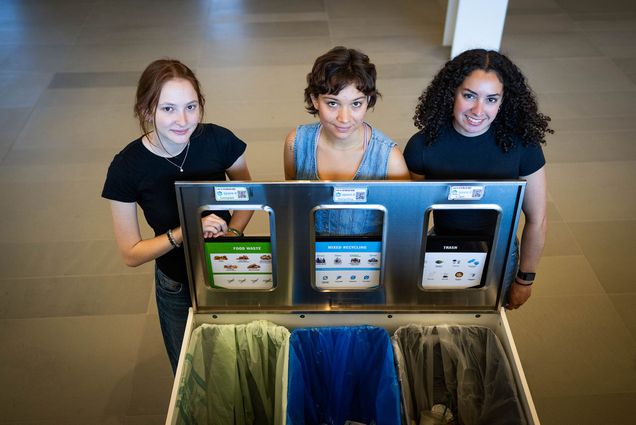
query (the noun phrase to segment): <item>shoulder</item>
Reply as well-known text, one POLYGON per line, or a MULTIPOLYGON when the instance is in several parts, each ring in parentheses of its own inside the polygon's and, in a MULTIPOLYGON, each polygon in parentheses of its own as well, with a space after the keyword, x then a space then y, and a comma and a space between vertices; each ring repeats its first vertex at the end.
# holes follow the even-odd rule
POLYGON ((229 129, 219 125, 211 123, 203 123, 198 126, 193 135, 193 137, 204 138, 226 138, 231 137, 236 138, 235 134, 229 129))
POLYGON ((313 141, 320 127, 320 122, 299 125, 288 134, 286 141, 288 144, 295 145, 297 141, 305 143, 313 141))
POLYGON ((297 129, 293 129, 293 130, 289 132, 285 139, 285 145, 289 150, 293 151, 294 149, 294 142, 296 137, 297 129))
POLYGON ((295 130, 296 133, 300 135, 309 134, 311 134, 317 132, 320 126, 320 122, 314 122, 316 123, 298 125, 295 130))
POLYGON ((119 152, 115 155, 111 163, 110 167, 120 168, 125 167, 129 164, 144 160, 147 155, 152 155, 144 146, 140 137, 127 145, 119 152))
POLYGON ((204 124, 200 124, 192 135, 191 140, 193 146, 203 150, 244 151, 247 145, 229 129, 216 124, 208 123, 204 124))
POLYGON ((396 147, 397 143, 395 142, 389 137, 381 131, 378 129, 369 125, 371 129, 371 139, 390 148, 396 147))

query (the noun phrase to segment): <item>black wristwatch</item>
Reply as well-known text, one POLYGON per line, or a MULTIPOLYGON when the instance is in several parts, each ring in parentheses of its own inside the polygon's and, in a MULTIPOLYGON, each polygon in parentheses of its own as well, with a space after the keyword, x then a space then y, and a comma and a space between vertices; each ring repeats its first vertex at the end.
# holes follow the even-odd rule
POLYGON ((537 273, 529 273, 523 272, 520 270, 518 270, 517 275, 517 276, 520 280, 525 281, 531 282, 535 280, 536 274, 537 273))

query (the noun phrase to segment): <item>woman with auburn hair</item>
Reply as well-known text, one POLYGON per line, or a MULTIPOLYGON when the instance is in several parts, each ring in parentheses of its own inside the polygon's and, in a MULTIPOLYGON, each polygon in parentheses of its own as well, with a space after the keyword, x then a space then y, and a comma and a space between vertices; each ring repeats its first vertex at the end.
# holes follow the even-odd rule
MULTIPOLYGON (((163 59, 152 62, 143 72, 138 83, 134 112, 142 131, 142 136, 132 142, 116 155, 110 165, 102 193, 110 202, 117 245, 125 263, 134 267, 154 260, 157 305, 162 332, 173 373, 176 369, 191 300, 174 184, 178 180, 226 180, 226 176, 233 180, 251 180, 244 156, 246 145, 229 130, 214 124, 202 124, 205 100, 201 92, 199 81, 187 66, 176 60, 163 59), (154 237, 143 239, 137 217, 137 204, 143 210, 145 218, 154 231, 154 237)), ((252 211, 237 211, 233 214, 224 211, 202 217, 203 237, 240 236, 251 217, 252 211)))

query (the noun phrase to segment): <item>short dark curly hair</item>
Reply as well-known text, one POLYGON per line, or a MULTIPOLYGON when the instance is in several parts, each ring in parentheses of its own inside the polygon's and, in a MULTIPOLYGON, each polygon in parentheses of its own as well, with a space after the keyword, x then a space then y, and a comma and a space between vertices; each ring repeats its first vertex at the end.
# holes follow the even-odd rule
POLYGON ((550 117, 539 112, 535 95, 528 85, 527 80, 520 70, 508 57, 496 51, 480 49, 473 49, 462 53, 445 64, 419 98, 414 117, 414 124, 424 134, 427 145, 433 143, 439 136, 442 130, 453 118, 454 101, 456 92, 467 76, 475 70, 494 71, 503 85, 503 98, 498 114, 492 125, 498 145, 505 153, 514 147, 518 139, 525 145, 544 145, 546 133, 555 133, 549 127, 550 117))
POLYGON ((368 108, 372 108, 380 94, 375 87, 377 74, 375 65, 371 63, 368 56, 358 50, 340 46, 336 46, 316 59, 311 72, 307 76, 307 86, 304 92, 307 112, 313 115, 318 114, 318 110, 313 106, 312 97, 316 98, 322 94, 337 94, 349 84, 354 84, 358 90, 368 96, 368 108))

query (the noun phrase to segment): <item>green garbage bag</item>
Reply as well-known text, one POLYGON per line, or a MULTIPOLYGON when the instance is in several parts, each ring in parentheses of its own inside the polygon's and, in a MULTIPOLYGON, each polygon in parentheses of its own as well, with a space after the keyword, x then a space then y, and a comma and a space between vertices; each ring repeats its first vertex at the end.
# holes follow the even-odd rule
POLYGON ((283 423, 284 402, 282 386, 287 382, 286 363, 289 340, 289 331, 285 328, 266 321, 262 320, 244 324, 216 325, 206 324, 199 326, 193 331, 185 359, 176 405, 178 418, 176 424, 185 425, 271 425, 283 423))

